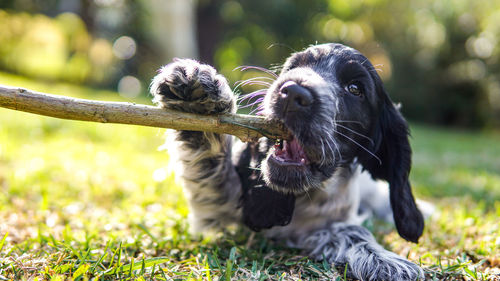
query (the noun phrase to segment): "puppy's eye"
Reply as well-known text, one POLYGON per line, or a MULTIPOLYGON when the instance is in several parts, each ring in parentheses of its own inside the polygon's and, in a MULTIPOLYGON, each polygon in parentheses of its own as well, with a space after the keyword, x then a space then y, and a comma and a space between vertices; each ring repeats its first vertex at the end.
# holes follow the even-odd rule
POLYGON ((350 83, 347 87, 347 91, 352 94, 356 96, 361 96, 362 94, 362 89, 360 85, 356 83, 350 83))
POLYGON ((360 85, 356 83, 350 83, 347 87, 347 91, 352 94, 356 96, 360 96, 362 93, 362 91, 360 85))

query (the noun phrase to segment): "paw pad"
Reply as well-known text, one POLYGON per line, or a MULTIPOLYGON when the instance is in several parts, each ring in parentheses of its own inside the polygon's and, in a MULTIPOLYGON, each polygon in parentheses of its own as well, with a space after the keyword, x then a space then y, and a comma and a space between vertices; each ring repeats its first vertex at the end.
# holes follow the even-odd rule
POLYGON ((172 63, 167 65, 160 69, 159 74, 155 76, 152 82, 150 91, 154 97, 153 101, 162 107, 185 111, 194 113, 207 114, 227 112, 231 111, 235 108, 234 103, 234 98, 225 78, 217 73, 213 67, 188 59, 177 59, 172 63))

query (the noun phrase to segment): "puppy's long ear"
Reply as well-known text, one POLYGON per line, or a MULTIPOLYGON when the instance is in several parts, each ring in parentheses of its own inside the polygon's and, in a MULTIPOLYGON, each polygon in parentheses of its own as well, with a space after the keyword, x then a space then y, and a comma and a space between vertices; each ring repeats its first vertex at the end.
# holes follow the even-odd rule
POLYGON ((409 181, 409 174, 411 167, 411 149, 408 138, 409 132, 407 123, 386 94, 380 82, 378 91, 379 96, 382 100, 382 108, 375 128, 374 135, 375 143, 373 149, 380 161, 374 157, 369 155, 363 155, 359 159, 364 168, 370 172, 373 178, 378 179, 382 179, 388 181, 390 190, 390 201, 397 230, 401 237, 409 241, 417 243, 423 231, 424 223, 421 212, 417 209, 409 181))

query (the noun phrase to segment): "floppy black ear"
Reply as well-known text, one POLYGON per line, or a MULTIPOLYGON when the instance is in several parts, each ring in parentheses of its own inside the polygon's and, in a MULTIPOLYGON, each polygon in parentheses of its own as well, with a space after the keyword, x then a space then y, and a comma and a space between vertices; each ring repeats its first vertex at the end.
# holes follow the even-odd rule
POLYGON ((409 134, 408 126, 406 121, 395 107, 383 89, 379 92, 383 102, 381 112, 375 126, 374 137, 375 143, 373 149, 379 160, 369 155, 358 157, 364 168, 370 172, 373 178, 386 180, 389 184, 390 192, 390 201, 397 230, 401 237, 405 239, 416 243, 423 232, 424 224, 423 218, 421 213, 417 207, 411 189, 409 178, 409 174, 411 167, 411 149, 408 138, 409 134))

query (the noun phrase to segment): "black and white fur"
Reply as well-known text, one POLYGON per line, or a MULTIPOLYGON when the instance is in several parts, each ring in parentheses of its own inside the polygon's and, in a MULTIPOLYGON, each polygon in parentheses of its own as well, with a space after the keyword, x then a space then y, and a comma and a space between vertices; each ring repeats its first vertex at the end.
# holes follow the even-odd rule
MULTIPOLYGON (((242 223, 255 231, 263 230, 267 236, 286 241, 289 245, 303 249, 310 256, 342 267, 347 264, 349 276, 363 280, 415 280, 423 278, 423 271, 419 266, 381 247, 369 231, 359 225, 365 217, 371 206, 379 205, 363 195, 377 188, 376 179, 388 181, 390 203, 396 228, 404 239, 417 242, 422 233, 424 224, 421 212, 417 209, 408 178, 411 164, 411 150, 409 145, 407 124, 384 90, 382 82, 371 63, 358 51, 340 44, 322 44, 293 54, 288 58, 279 75, 266 91, 261 114, 270 119, 281 120, 293 135, 291 140, 271 140, 263 138, 253 143, 234 142, 232 136, 190 131, 176 131, 176 142, 166 144, 175 149, 182 164, 182 176, 191 211, 192 223, 196 231, 223 227, 229 224, 242 223)), ((213 114, 236 111, 235 98, 225 78, 210 66, 187 59, 178 59, 162 68, 152 82, 151 89, 155 102, 162 107, 203 114, 213 114)))

